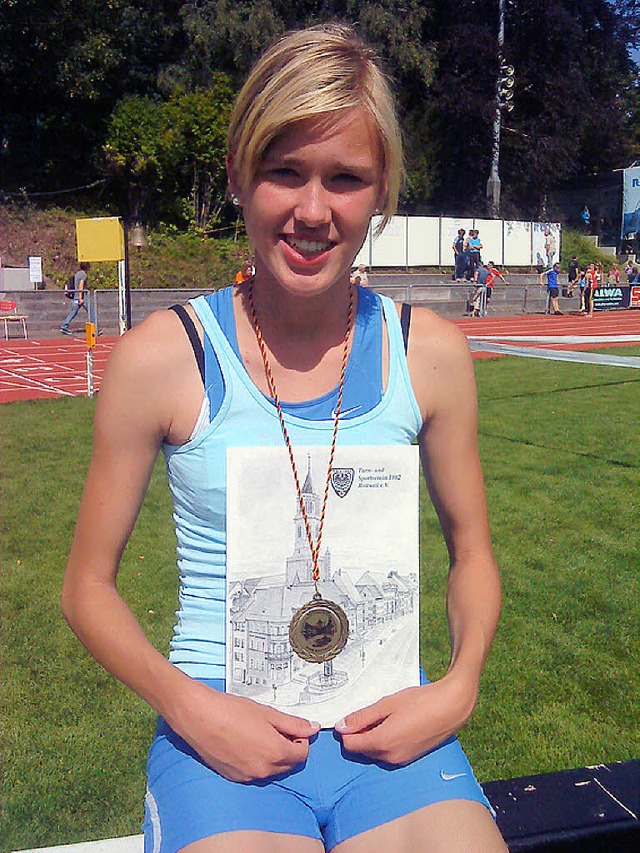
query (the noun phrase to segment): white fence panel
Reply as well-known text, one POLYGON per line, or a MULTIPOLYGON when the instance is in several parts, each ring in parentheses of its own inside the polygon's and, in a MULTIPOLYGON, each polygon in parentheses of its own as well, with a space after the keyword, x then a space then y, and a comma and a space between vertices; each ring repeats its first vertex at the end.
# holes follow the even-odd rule
POLYGON ((481 254, 484 262, 490 261, 508 268, 546 265, 550 256, 552 262, 560 260, 561 226, 557 223, 535 223, 531 222, 420 216, 394 216, 382 234, 374 237, 375 228, 381 220, 381 216, 374 216, 363 244, 354 261, 354 266, 364 264, 368 267, 404 267, 453 266, 454 260, 452 246, 459 229, 465 229, 465 238, 471 229, 477 229, 483 246, 481 254))
POLYGON ((530 222, 516 221, 504 221, 504 257, 503 262, 506 267, 521 266, 527 266, 531 264, 531 236, 532 230, 530 222))
POLYGON ((407 218, 408 237, 407 262, 409 267, 432 266, 439 266, 440 262, 439 242, 440 238, 440 221, 439 217, 413 216, 407 218))
POLYGON ((375 229, 381 217, 377 216, 372 218, 373 234, 372 240, 371 261, 373 267, 406 267, 407 218, 403 216, 394 216, 389 222, 381 235, 375 237, 375 229))
POLYGON ((362 246, 354 260, 353 266, 356 267, 361 264, 363 264, 368 267, 371 265, 371 251, 372 227, 370 223, 368 231, 362 246))
POLYGON ((503 265, 503 224, 502 220, 475 219, 473 227, 479 231, 479 236, 483 247, 481 251, 481 257, 484 262, 492 261, 498 265, 503 265))

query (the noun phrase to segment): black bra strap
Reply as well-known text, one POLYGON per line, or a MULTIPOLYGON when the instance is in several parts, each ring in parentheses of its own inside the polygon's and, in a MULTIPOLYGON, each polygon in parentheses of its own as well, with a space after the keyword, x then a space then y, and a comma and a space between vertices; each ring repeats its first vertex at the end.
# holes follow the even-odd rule
POLYGON ((204 385, 205 381, 204 352, 202 344, 193 321, 183 305, 175 304, 168 309, 175 312, 181 321, 188 336, 192 347, 199 371, 204 385))
POLYGON ((403 339, 404 343, 404 349, 406 355, 407 354, 409 333, 411 317, 411 304, 407 303, 403 303, 401 309, 401 315, 400 319, 403 339))

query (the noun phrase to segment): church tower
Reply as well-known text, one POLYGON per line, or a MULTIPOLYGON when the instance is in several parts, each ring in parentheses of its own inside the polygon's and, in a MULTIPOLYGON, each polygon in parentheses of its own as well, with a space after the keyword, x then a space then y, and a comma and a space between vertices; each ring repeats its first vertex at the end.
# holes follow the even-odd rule
MULTIPOLYGON (((313 566, 305 522, 298 500, 296 503, 296 513, 294 519, 294 546, 292 555, 286 559, 286 586, 302 583, 311 583, 313 566)), ((309 454, 308 459, 308 468, 302 489, 302 497, 314 544, 317 540, 322 505, 321 496, 314 490, 311 469, 311 458, 309 454)), ((329 554, 325 552, 324 558, 320 557, 319 564, 322 579, 326 579, 328 575, 329 554)))

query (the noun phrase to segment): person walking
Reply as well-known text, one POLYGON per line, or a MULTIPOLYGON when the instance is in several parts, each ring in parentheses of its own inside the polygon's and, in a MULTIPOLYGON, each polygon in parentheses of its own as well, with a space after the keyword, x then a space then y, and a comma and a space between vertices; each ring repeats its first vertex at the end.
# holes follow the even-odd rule
MULTIPOLYGON (((476 394, 468 343, 457 327, 424 308, 409 312, 375 291, 349 283, 350 270, 377 210, 382 229, 395 213, 402 174, 401 134, 391 90, 374 52, 350 27, 331 23, 287 34, 263 54, 238 95, 228 131, 228 181, 255 251, 255 275, 248 281, 154 314, 117 341, 105 369, 97 405, 93 452, 63 586, 62 611, 80 640, 103 666, 150 704, 161 715, 149 755, 144 832, 146 853, 237 851, 257 853, 318 853, 331 850, 439 853, 454 850, 508 851, 455 734, 472 714, 500 610, 500 585, 492 548, 477 443, 476 394), (420 446, 424 475, 439 516, 450 557, 446 604, 452 646, 446 675, 399 691, 347 714, 330 728, 267 705, 282 693, 264 673, 264 704, 228 691, 233 677, 227 668, 227 606, 227 530, 232 518, 227 503, 228 451, 240 448, 269 455, 298 496, 300 546, 317 573, 324 508, 340 513, 331 487, 333 451, 356 446, 410 450, 415 441, 420 446), (180 572, 180 613, 168 660, 149 642, 116 585, 118 568, 160 449, 164 453, 174 505, 180 572), (301 487, 295 461, 306 447, 324 447, 328 463, 322 514, 307 479, 301 487)), ((303 613, 337 613, 337 602, 316 599, 308 583, 278 643, 304 622, 285 658, 294 673, 302 666, 299 645, 316 643, 319 622, 303 613)), ((255 495, 251 469, 245 499, 270 501, 271 494, 255 495)), ((325 639, 349 639, 340 620, 325 639)), ((347 653, 358 653, 357 625, 347 653)), ((265 543, 261 563, 274 562, 265 543)), ((314 670, 321 678, 331 660, 314 670)))
POLYGON ((81 308, 87 312, 88 322, 95 322, 93 307, 91 303, 91 296, 88 290, 88 272, 91 265, 87 262, 82 262, 78 271, 74 274, 73 291, 73 299, 72 306, 64 320, 60 328, 60 332, 65 335, 73 334, 69 329, 70 323, 74 320, 81 308))

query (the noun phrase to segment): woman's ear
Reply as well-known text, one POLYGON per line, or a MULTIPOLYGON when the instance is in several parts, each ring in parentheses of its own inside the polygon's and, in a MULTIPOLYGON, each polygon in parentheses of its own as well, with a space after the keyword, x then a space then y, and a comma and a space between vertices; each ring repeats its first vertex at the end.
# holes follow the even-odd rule
POLYGON ((242 195, 239 183, 237 180, 235 169, 234 158, 232 154, 228 152, 226 159, 226 164, 228 180, 228 188, 231 199, 234 204, 242 205, 242 195))
POLYGON ((379 192, 376 201, 376 213, 385 211, 388 199, 388 182, 386 173, 381 177, 379 192))

